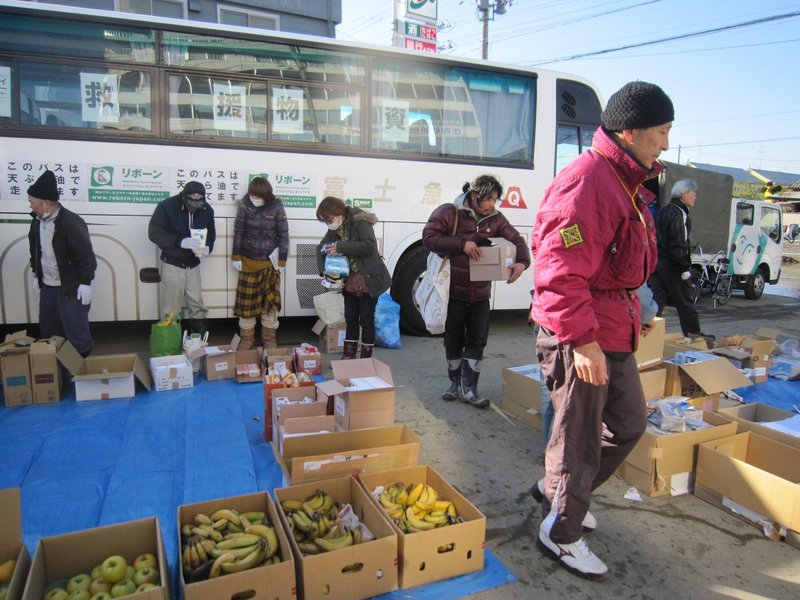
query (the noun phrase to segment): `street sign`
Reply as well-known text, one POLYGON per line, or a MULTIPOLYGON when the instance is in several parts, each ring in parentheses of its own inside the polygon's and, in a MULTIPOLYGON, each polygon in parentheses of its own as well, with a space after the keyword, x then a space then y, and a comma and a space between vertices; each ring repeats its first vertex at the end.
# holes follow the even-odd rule
POLYGON ((437 40, 437 31, 436 27, 413 22, 409 21, 405 21, 405 36, 408 37, 420 39, 435 43, 437 40))
POLYGON ((435 24, 438 16, 437 5, 436 0, 406 0, 406 14, 410 15, 419 20, 435 24))
POLYGON ((406 49, 410 49, 418 51, 433 53, 437 53, 437 47, 435 43, 431 43, 420 40, 411 39, 406 37, 404 40, 404 46, 406 49))

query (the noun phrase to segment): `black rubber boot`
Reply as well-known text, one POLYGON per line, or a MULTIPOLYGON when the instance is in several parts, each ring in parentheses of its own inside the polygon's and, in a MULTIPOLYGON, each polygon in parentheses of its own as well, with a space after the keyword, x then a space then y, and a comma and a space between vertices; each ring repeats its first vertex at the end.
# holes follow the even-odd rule
POLYGON ((448 377, 451 383, 450 387, 444 392, 441 398, 446 401, 452 401, 461 398, 462 394, 461 383, 461 377, 462 359, 448 359, 448 377))
POLYGON ((355 359, 359 344, 357 340, 356 341, 348 340, 344 340, 343 347, 343 353, 341 357, 341 360, 355 359))
POLYGON ((467 359, 462 361, 461 379, 462 391, 461 400, 474 406, 480 408, 487 408, 491 402, 487 399, 481 398, 477 388, 480 372, 481 361, 474 359, 467 359))

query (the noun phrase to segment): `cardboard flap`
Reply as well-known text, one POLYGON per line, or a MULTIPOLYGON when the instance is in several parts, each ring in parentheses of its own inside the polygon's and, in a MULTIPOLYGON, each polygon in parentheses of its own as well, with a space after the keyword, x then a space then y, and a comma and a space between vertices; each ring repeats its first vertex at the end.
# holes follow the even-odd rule
POLYGON ((57 352, 57 359, 60 364, 64 366, 73 377, 78 375, 82 370, 84 363, 84 359, 69 341, 65 341, 57 352))
POLYGON ((18 546, 22 544, 22 519, 21 514, 20 491, 19 487, 0 490, 0 512, 3 516, 3 525, 0 529, 0 546, 18 546))
POLYGON ((147 366, 137 355, 134 364, 134 375, 148 391, 152 389, 152 379, 151 374, 147 366))
POLYGON ((369 358, 365 359, 356 359, 331 361, 331 367, 335 379, 350 379, 360 377, 366 377, 375 376, 392 385, 394 385, 390 367, 386 363, 374 358, 369 358))
POLYGON ((726 359, 720 358, 694 363, 683 364, 679 367, 688 375, 708 394, 713 394, 732 389, 749 386, 753 383, 726 359))
POLYGON ((323 319, 318 319, 312 328, 312 332, 316 334, 316 335, 320 335, 324 329, 326 325, 325 321, 321 320, 323 319))

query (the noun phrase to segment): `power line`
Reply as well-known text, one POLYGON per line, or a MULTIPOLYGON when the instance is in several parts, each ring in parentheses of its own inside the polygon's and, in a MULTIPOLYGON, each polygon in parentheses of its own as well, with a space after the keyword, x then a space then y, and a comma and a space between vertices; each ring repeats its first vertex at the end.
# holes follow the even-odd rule
POLYGON ((536 66, 600 55, 625 50, 696 37, 750 26, 792 18, 800 16, 800 12, 794 12, 781 15, 776 15, 721 27, 664 38, 601 50, 554 58, 542 61, 530 63, 526 66, 536 66))
POLYGON ((713 143, 709 144, 703 143, 692 146, 680 145, 681 149, 693 149, 697 148, 701 149, 710 147, 714 147, 747 144, 769 142, 787 141, 800 139, 800 136, 789 136, 791 137, 774 138, 755 140, 738 141, 730 142, 713 143))

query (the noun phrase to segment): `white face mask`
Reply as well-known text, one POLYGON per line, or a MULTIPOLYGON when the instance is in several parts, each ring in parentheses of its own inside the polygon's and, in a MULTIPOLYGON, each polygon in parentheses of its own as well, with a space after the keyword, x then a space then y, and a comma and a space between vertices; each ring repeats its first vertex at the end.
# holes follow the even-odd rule
POLYGON ((252 204, 256 207, 260 207, 264 205, 265 203, 264 199, 261 198, 257 196, 251 195, 250 194, 249 198, 252 204))
POLYGON ((342 225, 343 221, 343 217, 340 216, 335 218, 329 223, 327 225, 330 230, 336 230, 342 225))

